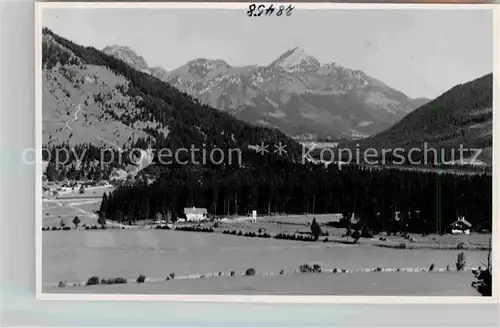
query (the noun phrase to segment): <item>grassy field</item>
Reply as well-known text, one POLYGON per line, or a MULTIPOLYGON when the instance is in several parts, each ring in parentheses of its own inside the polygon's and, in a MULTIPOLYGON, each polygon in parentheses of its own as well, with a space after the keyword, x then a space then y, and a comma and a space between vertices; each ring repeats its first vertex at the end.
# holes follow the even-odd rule
POLYGON ((81 225, 85 224, 88 225, 97 225, 97 216, 94 212, 94 210, 98 210, 100 205, 100 199, 82 199, 80 200, 51 200, 43 201, 42 206, 42 226, 59 226, 61 219, 68 225, 72 225, 72 221, 75 216, 78 216, 81 221, 81 225))
MULTIPOLYGON (((169 273, 174 272, 177 276, 235 270, 240 273, 248 268, 255 268, 258 272, 267 271, 277 272, 282 269, 286 271, 295 270, 302 264, 319 264, 323 268, 342 268, 351 270, 370 267, 409 268, 427 268, 433 263, 437 268, 449 266, 453 269, 458 250, 442 250, 422 249, 406 250, 383 248, 366 245, 350 245, 316 242, 305 242, 232 236, 213 233, 202 233, 165 230, 112 230, 98 231, 43 232, 43 263, 42 268, 44 285, 49 288, 60 281, 65 280, 69 282, 84 282, 91 276, 97 275, 101 278, 122 277, 134 279, 141 273, 151 278, 163 280, 169 273)), ((473 267, 478 266, 488 256, 486 251, 465 251, 467 265, 473 267)), ((198 285, 203 283, 192 281, 181 282, 180 288, 190 288, 193 293, 198 292, 198 285)), ((470 271, 457 274, 466 276, 469 286, 473 277, 470 271)), ((275 279, 272 277, 256 277, 257 281, 261 279, 275 279)), ((415 292, 419 291, 419 284, 414 284, 415 292)), ((354 278, 352 284, 356 285, 356 278, 354 278)))
MULTIPOLYGON (((336 214, 322 214, 313 216, 297 215, 267 216, 259 217, 256 223, 252 223, 248 220, 241 220, 237 222, 230 221, 221 223, 216 230, 221 231, 228 229, 231 230, 240 230, 244 233, 249 231, 258 233, 259 228, 273 235, 279 233, 284 232, 288 234, 310 234, 310 229, 309 225, 314 217, 321 226, 322 230, 328 232, 327 238, 331 240, 345 240, 342 236, 346 230, 325 225, 330 222, 339 222, 340 216, 336 214)), ((490 234, 455 235, 447 234, 442 235, 432 234, 425 236, 417 234, 411 234, 412 243, 400 236, 383 236, 386 240, 382 243, 379 239, 381 236, 375 236, 371 239, 360 239, 360 243, 369 245, 380 244, 397 245, 400 243, 405 243, 410 247, 426 247, 430 248, 451 247, 456 247, 458 243, 463 243, 473 246, 487 248, 489 243, 490 234)))
POLYGON ((224 277, 207 280, 202 279, 190 281, 184 280, 176 280, 153 282, 141 284, 133 282, 123 285, 76 287, 61 288, 55 287, 46 289, 46 292, 61 293, 152 294, 194 294, 251 295, 335 295, 354 296, 369 295, 414 296, 481 296, 470 286, 471 280, 471 272, 448 272, 446 273, 363 273, 348 275, 322 273, 322 274, 302 274, 273 277, 224 277))
POLYGON ((83 195, 79 193, 78 188, 74 191, 61 194, 61 196, 57 198, 45 199, 42 202, 42 226, 59 226, 62 218, 67 225, 72 225, 72 221, 75 216, 78 216, 81 221, 81 225, 97 225, 97 216, 94 211, 99 210, 102 194, 112 192, 113 188, 105 187, 107 188, 98 187, 96 188, 86 189, 83 195))
POLYGON ((96 197, 100 199, 104 193, 108 193, 109 194, 115 188, 111 187, 89 187, 84 190, 84 194, 79 192, 79 188, 74 188, 76 189, 68 192, 63 193, 62 192, 58 198, 58 199, 71 198, 92 198, 96 197))

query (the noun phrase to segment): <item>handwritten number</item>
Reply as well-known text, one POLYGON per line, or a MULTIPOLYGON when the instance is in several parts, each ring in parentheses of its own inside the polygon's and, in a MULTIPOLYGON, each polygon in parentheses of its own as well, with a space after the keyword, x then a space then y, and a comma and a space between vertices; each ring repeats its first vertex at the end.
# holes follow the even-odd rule
POLYGON ((254 10, 255 12, 256 5, 254 4, 252 4, 249 6, 249 10, 247 12, 247 16, 252 17, 253 15, 254 10))
POLYGON ((259 5, 258 8, 258 15, 256 16, 260 16, 262 15, 264 11, 265 5, 259 5))
POLYGON ((279 8, 279 9, 276 14, 276 16, 280 16, 282 15, 285 8, 282 4, 279 8))
POLYGON ((275 9, 273 5, 271 3, 270 7, 266 10, 266 15, 268 16, 272 15, 275 9))
POLYGON ((255 4, 250 4, 247 11, 247 16, 252 17, 258 16, 262 16, 264 14, 267 16, 272 16, 275 11, 276 12, 276 16, 282 16, 285 12, 287 16, 291 16, 292 12, 295 8, 294 6, 290 5, 289 4, 286 8, 284 5, 279 6, 279 8, 277 11, 276 10, 274 6, 272 4, 267 8, 266 9, 266 5, 262 4, 258 6, 255 4))

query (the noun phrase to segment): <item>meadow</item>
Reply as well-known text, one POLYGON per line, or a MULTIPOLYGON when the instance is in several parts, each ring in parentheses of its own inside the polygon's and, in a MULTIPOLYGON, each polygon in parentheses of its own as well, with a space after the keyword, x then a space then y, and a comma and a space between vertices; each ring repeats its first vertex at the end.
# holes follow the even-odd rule
POLYGON ((84 193, 80 193, 78 189, 61 194, 59 197, 52 197, 49 199, 44 199, 42 202, 42 225, 51 227, 60 225, 62 219, 66 225, 73 226, 72 221, 76 215, 81 221, 80 225, 83 226, 84 224, 88 226, 97 225, 97 216, 95 211, 99 210, 102 194, 111 192, 114 188, 104 187, 87 188, 84 193))
POLYGON ((361 295, 370 296, 388 295, 393 296, 478 296, 475 290, 470 287, 470 273, 465 272, 435 273, 399 273, 361 273, 348 275, 327 273, 286 275, 278 277, 260 277, 256 276, 232 277, 223 277, 211 279, 158 281, 143 284, 139 284, 134 281, 125 285, 94 286, 61 288, 55 287, 47 288, 47 292, 62 293, 97 294, 101 293, 112 294, 158 294, 187 295, 191 294, 212 295, 280 295, 357 296, 361 295))
MULTIPOLYGON (((429 268, 433 263, 436 268, 449 267, 454 270, 457 253, 464 251, 468 267, 476 267, 486 260, 487 251, 471 250, 403 249, 385 248, 362 244, 358 245, 334 243, 294 241, 235 236, 213 233, 189 232, 169 230, 141 229, 127 230, 110 229, 94 231, 77 230, 43 232, 42 269, 44 292, 80 292, 80 288, 54 288, 59 281, 84 284, 91 275, 103 278, 124 277, 134 282, 139 274, 145 275, 151 282, 136 287, 132 286, 120 287, 98 286, 88 289, 103 293, 113 292, 113 288, 121 288, 125 291, 149 293, 159 281, 163 281, 172 272, 177 276, 235 271, 242 272, 251 267, 260 272, 295 271, 302 264, 317 264, 324 268, 354 270, 365 268, 429 268)), ((171 281, 173 288, 162 287, 170 293, 190 291, 190 293, 220 293, 245 292, 242 286, 253 285, 247 290, 251 294, 273 293, 281 294, 291 292, 301 294, 322 289, 316 285, 331 282, 332 286, 322 291, 321 294, 383 293, 383 295, 405 293, 410 289, 415 293, 457 293, 465 295, 474 291, 464 287, 472 282, 473 276, 470 271, 458 272, 435 272, 408 273, 398 272, 354 273, 338 278, 332 278, 327 274, 319 274, 317 278, 263 277, 221 277, 203 282, 196 280, 171 281), (294 289, 293 279, 306 279, 305 285, 314 285, 308 289, 294 289), (401 289, 394 287, 383 289, 392 281, 400 281, 405 287, 401 289), (371 283, 378 284, 379 288, 370 287, 371 283), (437 288, 421 288, 426 284, 437 288)))

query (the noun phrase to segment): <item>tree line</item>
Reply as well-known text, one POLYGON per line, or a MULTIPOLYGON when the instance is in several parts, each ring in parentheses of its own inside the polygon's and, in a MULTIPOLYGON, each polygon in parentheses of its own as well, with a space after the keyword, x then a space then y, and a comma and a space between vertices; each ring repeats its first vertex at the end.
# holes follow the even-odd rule
POLYGON ((425 233, 445 232, 448 226, 462 215, 477 229, 491 229, 491 175, 454 175, 384 169, 374 170, 353 166, 343 167, 340 171, 337 166, 307 165, 272 159, 262 166, 242 167, 222 165, 218 167, 171 166, 167 168, 153 184, 140 183, 119 188, 103 199, 101 212, 108 220, 127 221, 148 220, 159 215, 166 218, 170 213, 181 214, 184 207, 204 207, 214 216, 249 215, 254 209, 260 214, 282 213, 293 214, 311 213, 315 214, 332 213, 343 213, 346 218, 353 214, 367 227, 374 232, 385 231, 399 231, 425 233), (400 212, 399 218, 395 218, 395 212, 400 212))

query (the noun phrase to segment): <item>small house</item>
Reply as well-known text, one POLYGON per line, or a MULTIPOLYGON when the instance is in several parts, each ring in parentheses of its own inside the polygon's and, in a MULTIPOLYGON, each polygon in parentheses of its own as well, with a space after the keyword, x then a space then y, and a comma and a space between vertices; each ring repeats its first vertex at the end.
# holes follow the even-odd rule
POLYGON ((184 212, 186 217, 186 221, 201 221, 206 219, 207 217, 207 209, 205 208, 199 208, 193 207, 191 208, 184 208, 184 212))
POLYGON ((470 231, 472 224, 469 222, 462 216, 456 221, 452 223, 448 227, 452 234, 470 234, 470 231))

